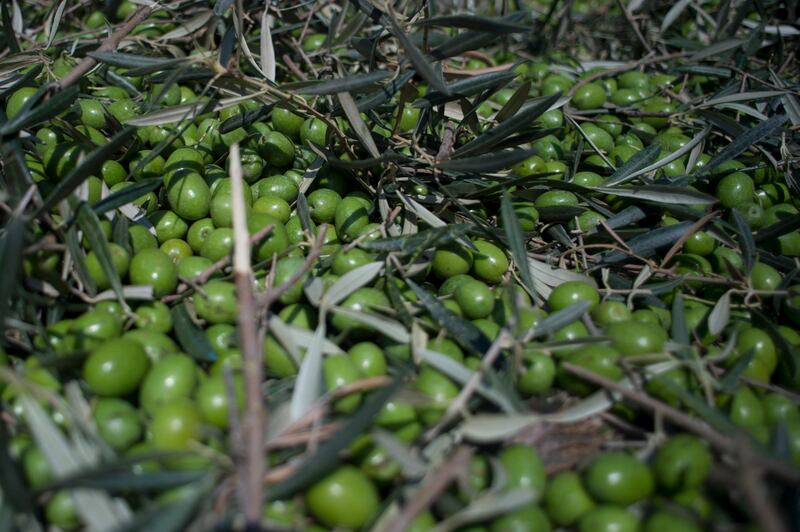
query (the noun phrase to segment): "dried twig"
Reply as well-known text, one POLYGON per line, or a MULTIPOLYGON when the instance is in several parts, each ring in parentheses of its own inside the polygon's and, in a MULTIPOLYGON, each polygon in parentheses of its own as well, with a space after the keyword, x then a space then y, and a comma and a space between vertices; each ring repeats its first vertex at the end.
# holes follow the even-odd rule
POLYGON ((257 322, 256 303, 253 291, 253 275, 251 267, 250 241, 246 223, 243 193, 243 181, 239 145, 234 143, 230 149, 230 166, 233 208, 234 251, 233 260, 233 277, 236 288, 238 303, 238 312, 237 321, 243 360, 243 369, 245 381, 246 403, 244 423, 245 455, 238 465, 239 474, 245 486, 244 513, 248 523, 255 526, 260 522, 262 505, 263 479, 266 466, 263 450, 265 411, 261 388, 263 377, 263 365, 257 322))

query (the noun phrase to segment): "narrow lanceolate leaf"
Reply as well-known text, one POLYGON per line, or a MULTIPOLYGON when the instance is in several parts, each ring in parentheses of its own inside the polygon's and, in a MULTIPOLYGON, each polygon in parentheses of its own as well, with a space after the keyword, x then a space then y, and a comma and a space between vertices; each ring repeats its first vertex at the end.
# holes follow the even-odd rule
POLYGON ((738 136, 726 147, 705 164, 699 172, 708 173, 719 165, 738 156, 752 145, 757 143, 771 135, 787 121, 788 115, 783 114, 773 116, 750 129, 738 136))
POLYGON ((414 72, 410 70, 401 73, 395 79, 383 86, 363 96, 359 97, 356 102, 359 112, 366 112, 375 108, 388 101, 413 78, 414 72))
POLYGON ((321 319, 317 327, 312 340, 301 363, 290 404, 290 416, 292 421, 296 421, 302 417, 322 394, 323 387, 322 344, 325 338, 326 328, 324 319, 321 319))
POLYGON ((471 501, 469 505, 453 514, 437 525, 436 532, 449 532, 464 529, 468 524, 488 521, 496 517, 509 514, 538 500, 543 495, 525 487, 502 491, 488 490, 482 495, 471 501))
POLYGON ((484 355, 491 345, 489 339, 471 322, 460 317, 448 309, 434 296, 411 279, 406 279, 408 284, 431 315, 448 333, 455 340, 471 352, 479 356, 484 355))
POLYGON ((655 203, 679 205, 708 205, 717 202, 716 197, 686 187, 682 187, 666 185, 643 185, 642 186, 616 187, 603 186, 594 188, 595 191, 607 194, 650 201, 655 203))
POLYGON ((75 168, 62 180, 55 186, 45 199, 43 205, 39 208, 39 213, 46 212, 62 200, 66 198, 83 182, 92 175, 97 175, 104 162, 112 157, 135 133, 135 127, 125 127, 105 144, 99 147, 83 159, 82 163, 75 168))
POLYGON ((86 488, 118 492, 147 492, 167 490, 201 480, 207 473, 203 470, 164 470, 141 472, 131 471, 130 464, 126 463, 123 467, 101 467, 81 471, 76 474, 68 476, 48 485, 46 489, 77 488, 86 488))
POLYGON ((379 333, 384 336, 393 340, 399 343, 408 343, 411 337, 408 331, 401 323, 386 317, 376 314, 363 311, 358 311, 350 308, 338 307, 332 307, 332 313, 342 315, 349 319, 354 320, 379 333))
POLYGON ((671 334, 672 340, 682 345, 689 345, 689 334, 685 317, 685 307, 682 292, 677 291, 673 299, 671 312, 672 310, 671 334))
POLYGON ((202 500, 206 500, 215 484, 216 473, 208 472, 203 480, 192 485, 187 489, 181 492, 181 497, 177 497, 174 502, 162 502, 146 507, 129 520, 123 526, 115 528, 113 532, 138 532, 144 530, 150 530, 162 532, 175 532, 186 530, 188 525, 197 514, 197 510, 202 500))
POLYGON ((581 318, 589 309, 591 305, 588 301, 582 301, 552 313, 546 317, 523 336, 528 340, 548 336, 581 318))
POLYGON ((505 71, 480 74, 456 81, 447 85, 449 92, 432 91, 427 93, 415 102, 413 106, 416 107, 437 106, 462 97, 471 96, 487 90, 495 89, 513 80, 516 75, 514 71, 510 69, 505 71))
POLYGON ((175 334, 184 352, 198 360, 212 362, 217 360, 217 354, 207 339, 203 331, 196 326, 190 317, 185 303, 181 303, 172 308, 171 314, 174 325, 175 334))
POLYGON ((729 322, 730 316, 731 292, 727 291, 722 295, 714 306, 708 317, 708 328, 709 332, 712 336, 716 336, 722 332, 729 322))
MULTIPOLYGON (((0 423, 0 489, 3 493, 4 503, 8 504, 15 511, 19 513, 34 513, 33 500, 28 490, 27 485, 23 477, 21 464, 11 456, 11 435, 6 423, 0 423)), ((10 526, 7 530, 13 530, 10 526)), ((0 314, 0 319, 4 318, 0 314)))
POLYGON ((276 62, 274 46, 271 30, 273 19, 265 5, 265 8, 262 14, 260 42, 260 56, 261 69, 267 80, 274 82, 276 78, 276 62))
POLYGON ((500 151, 490 154, 473 157, 454 159, 435 164, 441 169, 450 172, 473 173, 487 173, 509 168, 537 153, 535 149, 516 149, 500 151))
POLYGON ((373 262, 361 266, 347 273, 336 280, 325 293, 322 299, 320 306, 325 308, 329 308, 339 303, 355 291, 360 288, 371 282, 383 267, 383 262, 373 262))
POLYGON ((736 235, 741 251, 745 270, 744 273, 749 275, 756 261, 756 247, 753 235, 750 226, 738 210, 739 209, 732 209, 731 214, 737 233, 736 235))
POLYGON ((41 101, 31 109, 21 111, 10 120, 0 127, 0 136, 7 136, 12 135, 24 129, 32 127, 40 123, 51 119, 65 110, 74 102, 78 95, 80 89, 76 86, 71 86, 57 93, 46 101, 41 101))
POLYGON ((391 73, 387 71, 375 71, 370 73, 360 74, 356 74, 345 77, 321 81, 297 90, 300 93, 310 95, 323 95, 334 94, 344 92, 357 92, 373 86, 377 83, 391 77, 391 73))
POLYGON ((364 122, 359 113, 355 102, 349 92, 338 92, 336 95, 348 120, 363 146, 369 153, 372 157, 377 158, 381 155, 368 126, 364 122))
POLYGON ((367 430, 371 426, 376 415, 384 408, 385 404, 396 392, 406 377, 402 371, 395 378, 392 384, 373 393, 349 419, 345 425, 331 438, 318 446, 316 452, 293 473, 290 477, 267 490, 266 497, 270 500, 285 499, 303 489, 339 465, 341 460, 339 453, 343 450, 356 438, 367 430))
POLYGON ((18 286, 18 277, 22 263, 22 253, 26 238, 25 234, 27 222, 22 218, 14 217, 5 225, 4 230, 0 236, 0 263, 3 269, 3 274, 0 280, 0 324, 4 323, 10 302, 18 286))
POLYGON ((375 251, 393 252, 404 255, 410 254, 456 241, 470 232, 472 226, 465 224, 454 224, 441 227, 436 227, 424 230, 417 233, 390 238, 365 241, 360 244, 360 248, 375 251))
POLYGON ((509 244, 510 249, 518 270, 519 274, 528 290, 531 294, 535 293, 535 286, 528 262, 528 258, 525 246, 525 239, 521 229, 508 192, 504 191, 501 204, 501 216, 503 225, 509 244))
POLYGON ((545 112, 559 100, 561 93, 557 93, 550 96, 535 100, 517 113, 500 124, 483 133, 454 152, 454 157, 463 157, 470 154, 485 152, 509 136, 525 128, 531 127, 537 118, 545 112))
POLYGON ((62 0, 52 15, 48 20, 49 29, 47 41, 45 45, 45 49, 49 48, 53 41, 59 28, 65 6, 66 6, 67 0, 62 0))
POLYGON ((112 66, 128 68, 156 67, 169 64, 171 60, 166 58, 160 58, 120 52, 89 52, 88 55, 98 61, 112 66))
POLYGON ((678 0, 668 11, 664 17, 661 24, 660 31, 663 34, 680 16, 686 8, 691 4, 691 0, 678 0))
MULTIPOLYGON (((21 398, 24 408, 24 413, 28 427, 32 433, 37 446, 42 452, 52 471, 57 478, 71 474, 88 465, 85 456, 70 444, 62 432, 54 423, 38 402, 27 395, 21 398)), ((117 504, 121 501, 116 501, 103 492, 92 490, 72 492, 77 512, 91 530, 112 530, 123 524, 122 512, 117 504)))
POLYGON ((76 217, 78 225, 81 229, 85 237, 88 241, 90 247, 96 256, 102 270, 109 282, 120 303, 124 305, 124 297, 121 280, 115 266, 107 240, 100 225, 100 221, 97 215, 86 203, 82 203, 78 208, 76 217))
POLYGON ((519 86, 512 96, 495 116, 495 120, 501 123, 518 112, 524 104, 528 97, 531 87, 531 81, 527 81, 519 86))
MULTIPOLYGON (((649 257, 657 250, 671 245, 685 234, 685 233, 692 224, 689 220, 673 225, 657 228, 647 233, 637 236, 630 240, 627 244, 630 249, 631 253, 644 257, 649 257)), ((601 264, 603 265, 621 262, 630 259, 631 255, 622 251, 614 250, 604 254, 601 264)))
POLYGON ((390 21, 392 34, 399 40, 402 47, 405 51, 418 74, 427 81, 430 86, 437 91, 447 94, 449 90, 443 81, 440 75, 436 72, 431 64, 422 53, 411 41, 401 28, 395 19, 391 16, 390 21))
POLYGON ((192 18, 181 24, 174 29, 167 32, 158 37, 158 40, 163 41, 167 41, 188 36, 193 34, 207 24, 211 18, 212 14, 212 10, 203 10, 192 18))
POLYGON ((109 195, 105 198, 93 205, 92 208, 96 214, 100 215, 125 205, 129 204, 144 195, 158 188, 162 183, 162 178, 157 177, 155 178, 148 178, 133 184, 109 195))
POLYGON ((603 182, 603 186, 612 187, 620 184, 634 178, 639 171, 647 167, 657 159, 661 149, 657 143, 654 143, 633 155, 625 164, 615 170, 616 171, 603 182))
POLYGON ((525 33, 531 30, 533 26, 512 22, 501 18, 464 15, 442 15, 423 19, 417 22, 416 25, 423 26, 454 27, 498 34, 525 33))

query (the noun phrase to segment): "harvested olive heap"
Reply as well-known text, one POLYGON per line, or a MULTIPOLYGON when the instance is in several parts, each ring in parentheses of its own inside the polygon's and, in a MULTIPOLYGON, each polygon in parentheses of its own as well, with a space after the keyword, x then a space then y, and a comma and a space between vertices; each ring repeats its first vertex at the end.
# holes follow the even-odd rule
POLYGON ((279 530, 680 532, 708 530, 800 530, 800 217, 796 176, 800 107, 793 2, 473 2, 461 9, 446 2, 285 2, 180 0, 163 4, 65 1, 0 2, 0 320, 0 530, 279 530))

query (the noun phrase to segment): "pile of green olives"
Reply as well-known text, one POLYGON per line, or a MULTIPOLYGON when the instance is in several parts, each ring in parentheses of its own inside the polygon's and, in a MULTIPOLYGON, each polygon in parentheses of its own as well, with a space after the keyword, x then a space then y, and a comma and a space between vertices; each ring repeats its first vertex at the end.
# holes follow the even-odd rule
MULTIPOLYGON (((172 77, 131 53, 111 54, 81 80, 73 102, 10 139, 31 183, 32 209, 52 204, 26 219, 18 301, 12 297, 0 351, 1 438, 43 520, 60 531, 91 528, 70 484, 33 428, 27 398, 35 398, 55 430, 96 450, 100 466, 139 476, 147 487, 162 475, 213 472, 218 485, 232 486, 247 396, 241 322, 258 319, 267 419, 279 427, 292 409, 290 429, 269 427, 264 454, 270 469, 291 474, 334 432, 340 437, 356 419, 368 426, 336 449, 337 459, 284 497, 264 501, 262 525, 282 530, 366 530, 395 516, 457 447, 469 446, 469 467, 414 517, 406 530, 636 532, 698 531, 721 522, 745 528, 754 518, 713 483, 712 467, 731 463, 723 451, 637 403, 607 394, 603 382, 612 381, 707 422, 708 415, 755 450, 780 449, 787 468, 800 467, 800 285, 796 277, 800 240, 791 171, 774 145, 744 146, 724 161, 716 157, 742 127, 727 115, 746 106, 699 112, 725 69, 676 63, 675 73, 649 66, 597 68, 564 52, 522 61, 511 51, 448 56, 446 65, 459 76, 493 76, 508 63, 508 80, 482 88, 485 97, 461 101, 466 117, 446 146, 441 146, 453 109, 435 103, 446 96, 427 75, 408 76, 398 88, 358 86, 355 116, 346 99, 303 93, 337 61, 352 61, 322 22, 276 21, 275 44, 291 63, 257 93, 222 101, 209 90, 218 77, 224 93, 264 76, 249 51, 221 66, 214 33, 237 7, 218 14, 214 2, 195 20, 206 37, 187 45, 187 25, 174 6, 156 9, 132 31, 129 46, 148 56, 167 46, 181 70, 172 77), (470 423, 576 412, 570 423, 604 422, 598 442, 579 442, 577 456, 565 463, 530 443, 526 432, 549 429, 537 422, 482 439, 470 437, 470 423), (258 301, 280 289, 271 307, 247 316, 232 268, 235 206, 242 206, 251 250, 252 292, 258 301), (529 150, 504 167, 484 166, 491 157, 471 158, 477 170, 444 164, 481 144, 500 141, 529 150), (542 111, 511 138, 496 139, 511 114, 529 112, 531 102, 542 111), (313 424, 293 411, 316 370, 313 424), (371 400, 393 381, 399 389, 375 409, 371 400), (136 128, 122 147, 107 148, 127 125, 136 128), (494 511, 506 497, 523 502, 494 511), (595 374, 595 380, 577 376, 575 366, 595 374)), ((46 69, 23 68, 0 89, 0 127, 47 105, 42 88, 64 78, 79 61, 64 45, 73 30, 93 40, 137 11, 138 4, 123 0, 111 11, 81 5, 52 37, 23 43, 47 58, 46 69)), ((187 502, 195 483, 175 481, 149 490, 113 490, 135 513, 187 502)), ((684 16, 676 29, 686 40, 706 31, 684 16)), ((453 28, 425 33, 433 47, 457 38, 453 28)), ((775 110, 775 105, 747 109, 743 122, 775 110)), ((3 150, 0 175, 11 184, 10 165, 3 150)), ((592 2, 573 2, 574 14, 591 13, 592 2)), ((13 199, 13 186, 3 185, 0 201, 13 199)))

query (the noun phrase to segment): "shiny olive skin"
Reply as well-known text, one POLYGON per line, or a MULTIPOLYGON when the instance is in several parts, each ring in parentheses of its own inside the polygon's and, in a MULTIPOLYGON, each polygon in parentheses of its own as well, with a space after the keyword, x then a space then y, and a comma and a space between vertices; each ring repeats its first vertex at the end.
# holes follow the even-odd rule
POLYGON ((611 504, 628 505, 647 497, 654 490, 654 477, 648 466, 627 453, 621 452, 610 452, 599 456, 589 465, 585 473, 585 481, 587 490, 596 500, 611 504))

